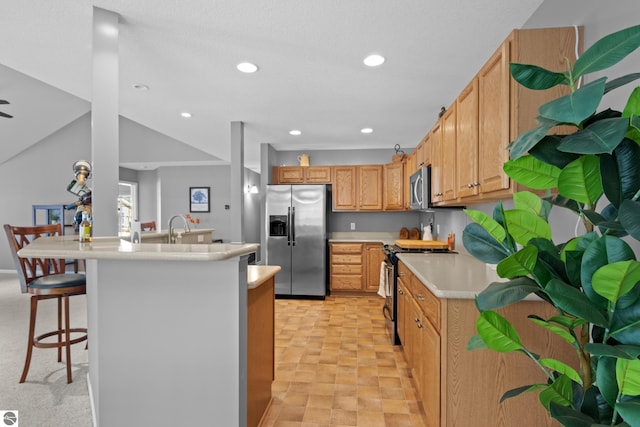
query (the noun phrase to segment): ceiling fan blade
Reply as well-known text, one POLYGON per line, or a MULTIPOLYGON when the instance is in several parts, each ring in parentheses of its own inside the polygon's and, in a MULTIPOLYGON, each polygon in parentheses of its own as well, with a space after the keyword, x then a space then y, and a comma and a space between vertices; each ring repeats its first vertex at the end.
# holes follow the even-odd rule
POLYGON ((0 112, 0 117, 12 118, 13 116, 10 115, 2 112, 0 112))
POLYGON ((9 101, 4 100, 0 100, 0 104, 9 104, 9 101))

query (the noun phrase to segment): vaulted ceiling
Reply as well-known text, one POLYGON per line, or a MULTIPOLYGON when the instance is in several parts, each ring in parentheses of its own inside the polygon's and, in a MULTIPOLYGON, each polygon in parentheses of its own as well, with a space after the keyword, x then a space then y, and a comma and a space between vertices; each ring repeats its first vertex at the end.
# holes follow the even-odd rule
POLYGON ((0 17, 0 98, 11 102, 0 109, 15 118, 0 118, 0 164, 90 110, 91 95, 92 21, 93 5, 120 14, 120 115, 225 161, 230 158, 229 125, 232 120, 245 122, 245 165, 259 171, 260 143, 270 143, 279 150, 352 149, 414 147, 434 123, 442 105, 447 107, 512 29, 521 27, 543 0, 426 1, 422 0, 145 0, 10 0, 2 2, 0 17), (372 52, 385 56, 385 64, 373 68, 363 65, 363 58, 372 52), (246 61, 258 64, 258 72, 246 75, 236 70, 236 64, 246 61), (288 134, 293 128, 303 132, 298 137, 288 134), (369 135, 359 132, 366 127, 374 129, 369 135), (188 120, 179 115, 185 111, 193 115, 188 120), (149 90, 134 89, 139 84, 148 86, 149 90))

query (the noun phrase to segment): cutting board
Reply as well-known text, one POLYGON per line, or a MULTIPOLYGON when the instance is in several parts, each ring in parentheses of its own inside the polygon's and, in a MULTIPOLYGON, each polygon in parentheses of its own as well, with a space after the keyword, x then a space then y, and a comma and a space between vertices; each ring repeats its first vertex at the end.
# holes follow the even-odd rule
POLYGON ((395 242, 400 248, 411 249, 447 249, 448 247, 447 243, 433 240, 412 240, 400 239, 395 242))

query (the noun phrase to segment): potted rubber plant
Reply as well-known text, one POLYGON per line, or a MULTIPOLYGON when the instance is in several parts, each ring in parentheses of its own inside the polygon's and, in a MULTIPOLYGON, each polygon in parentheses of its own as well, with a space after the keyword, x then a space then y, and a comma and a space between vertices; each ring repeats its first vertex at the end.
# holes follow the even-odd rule
POLYGON ((611 34, 597 41, 562 73, 527 64, 510 64, 511 75, 520 84, 533 90, 543 90, 559 85, 567 85, 570 93, 540 106, 535 128, 521 135, 509 145, 510 160, 502 167, 512 180, 546 195, 541 197, 531 192, 518 192, 513 195, 513 209, 506 209, 500 201, 490 216, 478 210, 466 210, 472 220, 463 231, 463 244, 471 255, 486 263, 497 264, 496 271, 504 281, 492 283, 475 298, 479 314, 476 325, 478 334, 469 340, 468 348, 522 353, 547 376, 546 383, 524 384, 515 390, 506 390, 502 399, 513 398, 524 392, 539 391, 539 399, 551 416, 566 426, 640 426, 640 265, 628 241, 640 239, 640 87, 631 90, 624 110, 599 109, 603 96, 614 89, 634 87, 640 73, 614 78, 601 77, 582 85, 578 84, 585 75, 606 70, 640 47, 640 26, 634 26, 611 34), (530 314, 531 327, 541 327, 559 336, 576 350, 576 369, 560 361, 530 352, 510 322, 498 313, 497 309, 520 301, 532 294, 554 306, 558 313, 547 320, 530 314), (555 242, 548 217, 552 208, 572 210, 582 220, 586 232, 565 242, 555 242), (568 134, 553 134, 552 128, 559 125, 573 127, 568 134))

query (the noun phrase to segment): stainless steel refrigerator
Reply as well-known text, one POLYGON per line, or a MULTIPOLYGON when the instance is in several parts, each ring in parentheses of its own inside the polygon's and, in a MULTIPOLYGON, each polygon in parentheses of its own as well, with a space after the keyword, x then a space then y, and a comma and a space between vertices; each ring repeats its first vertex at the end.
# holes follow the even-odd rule
POLYGON ((266 264, 280 266, 281 270, 276 276, 276 295, 322 297, 326 296, 327 206, 328 193, 326 185, 268 185, 266 192, 266 264))

